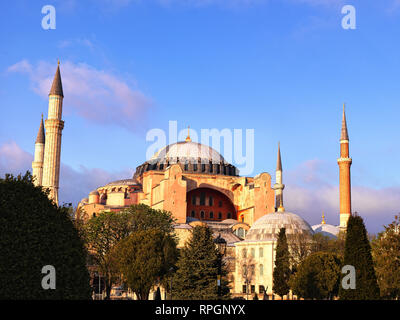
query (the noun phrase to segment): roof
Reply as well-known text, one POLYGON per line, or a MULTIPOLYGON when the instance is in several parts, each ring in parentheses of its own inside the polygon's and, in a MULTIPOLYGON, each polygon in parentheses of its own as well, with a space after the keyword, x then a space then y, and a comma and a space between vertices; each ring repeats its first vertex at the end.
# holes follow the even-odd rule
POLYGON ((109 186, 124 185, 138 185, 138 183, 136 179, 121 179, 123 180, 119 180, 113 181, 105 185, 105 186, 109 186))
POLYGON ((349 138, 348 134, 346 118, 345 113, 345 105, 343 105, 343 110, 342 123, 341 136, 340 140, 349 140, 349 138))
POLYGON ((64 97, 63 92, 61 77, 60 72, 59 63, 57 67, 57 68, 53 81, 51 89, 49 95, 58 95, 64 97))
POLYGON ((316 233, 320 233, 325 236, 327 236, 331 238, 336 238, 340 230, 339 227, 328 224, 320 224, 312 226, 313 231, 316 233))
POLYGON ((206 145, 205 145, 189 140, 168 145, 155 153, 149 162, 158 162, 165 163, 169 161, 177 159, 182 160, 186 160, 190 161, 192 159, 196 161, 200 158, 201 159, 205 159, 207 163, 210 161, 214 163, 220 164, 221 162, 225 163, 225 161, 221 154, 214 149, 206 145))
POLYGON ((278 144, 278 154, 277 163, 277 167, 276 171, 282 171, 281 153, 280 152, 280 144, 278 144))
POLYGON ((45 135, 43 119, 43 114, 42 116, 41 122, 40 124, 38 133, 37 138, 35 142, 36 143, 46 144, 45 143, 45 135))

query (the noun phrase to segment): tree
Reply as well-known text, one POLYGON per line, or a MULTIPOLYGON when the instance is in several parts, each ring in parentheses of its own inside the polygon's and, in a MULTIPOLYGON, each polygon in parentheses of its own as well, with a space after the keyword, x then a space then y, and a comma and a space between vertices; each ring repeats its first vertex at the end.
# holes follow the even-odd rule
POLYGON ((286 235, 285 228, 281 228, 278 237, 275 259, 275 267, 273 273, 273 292, 277 294, 283 298, 283 296, 288 294, 290 288, 288 283, 290 276, 291 272, 290 267, 290 263, 289 261, 290 257, 286 235))
POLYGON ((343 257, 344 253, 345 237, 345 233, 341 231, 340 231, 336 238, 334 238, 318 233, 314 234, 312 243, 311 250, 312 253, 319 252, 330 252, 335 254, 341 257, 343 257))
MULTIPOLYGON (((192 236, 181 251, 177 264, 177 270, 173 277, 173 298, 185 300, 213 300, 218 299, 217 281, 219 260, 216 246, 213 240, 212 231, 206 226, 196 226, 192 231, 192 236)), ((229 284, 227 278, 226 263, 222 260, 221 277, 221 292, 222 298, 229 298, 229 284)))
MULTIPOLYGON (((371 248, 363 220, 360 216, 355 215, 351 215, 348 220, 346 234, 344 258, 344 265, 350 265, 355 267, 356 275, 356 289, 344 289, 342 285, 339 292, 340 299, 347 300, 370 300, 379 299, 379 289, 373 263, 371 252, 371 248)), ((344 273, 342 277, 346 276, 344 273)))
POLYGON ((83 243, 69 216, 69 209, 64 207, 57 207, 54 202, 48 199, 48 190, 43 191, 42 187, 34 186, 32 177, 28 171, 24 176, 19 175, 15 178, 7 173, 4 180, 0 178, 0 299, 90 299, 90 292, 89 275, 85 265, 86 253, 83 243), (46 275, 50 275, 52 271, 42 274, 43 267, 49 265, 55 267, 55 289, 43 289, 42 280, 46 275))
POLYGON ((125 212, 100 212, 98 215, 93 217, 83 226, 84 230, 84 235, 88 249, 91 253, 95 263, 98 265, 100 272, 105 281, 106 300, 110 298, 110 294, 113 283, 118 279, 119 273, 115 265, 114 257, 111 254, 112 248, 121 240, 131 233, 130 223, 130 215, 125 212))
POLYGON ((292 275, 289 283, 293 293, 299 297, 306 299, 332 299, 338 293, 341 270, 341 261, 338 256, 332 253, 324 252, 318 252, 310 255, 299 265, 296 274, 292 275))
POLYGON ((384 227, 385 230, 379 234, 377 238, 372 243, 372 253, 375 264, 375 269, 380 290, 381 297, 388 299, 400 299, 400 217, 396 215, 394 221, 390 224, 384 227))
POLYGON ((117 264, 125 283, 137 296, 139 300, 147 300, 151 289, 157 282, 167 274, 169 269, 175 264, 177 256, 176 239, 172 236, 158 229, 148 229, 134 232, 130 235, 119 242, 114 249, 112 256, 118 261, 117 264))

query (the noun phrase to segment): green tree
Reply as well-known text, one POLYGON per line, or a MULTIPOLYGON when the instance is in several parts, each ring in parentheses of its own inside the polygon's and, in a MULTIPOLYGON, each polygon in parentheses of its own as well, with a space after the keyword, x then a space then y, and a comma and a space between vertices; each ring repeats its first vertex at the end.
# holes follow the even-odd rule
POLYGON ((28 171, 24 176, 14 177, 8 174, 0 181, 0 299, 90 299, 90 292, 89 275, 85 265, 86 253, 83 243, 69 216, 69 209, 64 207, 58 207, 47 198, 48 191, 43 191, 41 187, 33 186, 32 177, 28 171), (43 289, 41 283, 45 274, 40 273, 45 265, 53 265, 56 272, 56 289, 43 289))
MULTIPOLYGON (((181 251, 177 264, 177 270, 173 277, 172 285, 173 295, 173 299, 190 300, 211 300, 218 299, 218 291, 217 282, 219 261, 218 251, 214 242, 211 230, 206 226, 196 226, 192 231, 192 236, 181 251)), ((221 277, 221 298, 225 299, 229 297, 229 283, 227 279, 226 263, 222 260, 221 277)))
MULTIPOLYGON (((344 289, 341 285, 339 293, 340 299, 347 300, 370 300, 379 299, 380 294, 371 253, 371 248, 363 220, 360 216, 352 215, 349 218, 346 233, 344 260, 344 265, 350 265, 355 267, 356 275, 356 289, 344 289)), ((342 277, 346 275, 343 274, 342 277)))
POLYGON ((85 240, 92 257, 96 265, 98 265, 100 272, 105 281, 106 300, 110 298, 110 294, 113 283, 118 279, 119 273, 115 266, 114 258, 111 254, 112 248, 121 240, 130 234, 131 230, 129 222, 130 222, 130 215, 125 212, 101 212, 96 216, 92 217, 83 227, 85 240))
POLYGON ((377 238, 372 243, 372 253, 375 264, 375 269, 382 298, 391 299, 400 299, 400 217, 395 215, 395 220, 387 226, 384 226, 385 230, 379 234, 377 238))
POLYGON ((92 254, 96 264, 99 266, 99 270, 105 281, 106 299, 109 299, 112 286, 119 278, 120 274, 115 255, 111 254, 112 250, 117 243, 132 233, 156 228, 165 234, 172 234, 174 219, 171 213, 167 211, 153 209, 148 206, 143 204, 133 205, 126 209, 119 212, 102 212, 98 215, 92 218, 83 226, 85 238, 88 248, 92 254))
POLYGON ((299 297, 306 299, 331 299, 338 294, 341 268, 341 260, 336 254, 325 252, 318 252, 310 255, 299 265, 297 271, 290 279, 289 283, 293 293, 299 297))
POLYGON ((175 264, 177 256, 176 239, 172 236, 158 229, 148 229, 134 232, 130 235, 119 242, 113 250, 113 254, 123 278, 124 283, 136 294, 139 300, 147 300, 151 289, 158 282, 166 275, 171 267, 175 264))
POLYGON ((291 272, 290 267, 290 257, 286 235, 285 228, 281 228, 278 237, 275 259, 275 267, 273 273, 273 292, 277 294, 282 297, 288 294, 290 288, 288 283, 290 276, 291 272))

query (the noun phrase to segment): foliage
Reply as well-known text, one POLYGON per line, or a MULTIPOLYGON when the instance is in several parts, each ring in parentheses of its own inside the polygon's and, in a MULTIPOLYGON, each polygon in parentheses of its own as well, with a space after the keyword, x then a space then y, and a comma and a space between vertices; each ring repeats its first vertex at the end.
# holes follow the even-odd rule
POLYGON ((13 177, 7 174, 4 179, 0 179, 0 299, 90 299, 89 275, 85 265, 86 252, 83 244, 69 216, 69 208, 57 207, 47 196, 48 190, 44 191, 39 187, 33 185, 32 177, 28 171, 24 176, 13 177), (56 289, 44 290, 41 285, 42 280, 45 275, 40 272, 45 265, 54 265, 56 272, 56 289))
POLYGON ((294 294, 301 298, 310 299, 331 299, 338 294, 341 266, 341 261, 338 256, 332 253, 324 252, 319 252, 309 255, 298 267, 298 271, 291 278, 289 282, 292 290, 294 294))
MULTIPOLYGON (((368 300, 379 299, 379 289, 373 263, 371 252, 371 248, 363 220, 360 216, 352 215, 349 218, 347 227, 345 244, 344 261, 344 265, 350 265, 355 267, 356 273, 356 289, 344 289, 341 285, 339 293, 340 299, 347 300, 368 300)), ((345 274, 342 275, 344 278, 345 274)))
POLYGON ((137 296, 141 300, 147 300, 150 290, 159 279, 165 276, 176 261, 177 253, 175 238, 158 229, 148 229, 135 232, 119 242, 113 250, 112 255, 117 262, 118 267, 123 277, 123 280, 126 284, 137 296))
POLYGON ((285 228, 281 228, 278 237, 275 259, 275 267, 273 273, 273 292, 277 294, 282 297, 288 294, 290 288, 288 283, 290 276, 291 272, 290 267, 290 257, 286 235, 285 228))
POLYGON ((229 297, 229 289, 228 285, 226 265, 224 261, 219 259, 219 254, 213 239, 212 232, 207 226, 196 226, 192 231, 192 236, 181 251, 177 264, 177 270, 173 278, 172 290, 174 299, 189 300, 211 300, 218 299, 217 281, 219 261, 221 261, 221 298, 225 299, 229 297))
POLYGON ((162 210, 155 210, 143 204, 133 205, 126 209, 119 212, 101 212, 96 216, 91 218, 84 226, 85 239, 88 247, 92 253, 103 277, 106 279, 106 299, 110 298, 110 293, 112 286, 119 278, 119 266, 118 268, 115 254, 111 254, 112 250, 117 243, 131 234, 140 231, 148 230, 156 228, 165 234, 172 234, 174 220, 170 212, 162 210))
POLYGON ((390 225, 383 227, 386 229, 379 234, 377 239, 372 242, 372 253, 375 264, 375 269, 380 290, 381 297, 388 299, 400 299, 400 217, 395 215, 395 219, 390 225))
POLYGON ((312 243, 311 250, 312 253, 319 252, 330 252, 342 257, 344 256, 345 234, 344 232, 339 232, 337 238, 332 238, 328 236, 318 233, 314 234, 312 243))

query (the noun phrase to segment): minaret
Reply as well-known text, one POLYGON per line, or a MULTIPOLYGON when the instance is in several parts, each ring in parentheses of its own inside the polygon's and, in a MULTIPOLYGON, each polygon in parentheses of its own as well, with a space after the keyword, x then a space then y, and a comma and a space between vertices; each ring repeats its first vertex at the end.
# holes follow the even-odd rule
POLYGON ((42 186, 50 190, 49 198, 53 200, 58 205, 59 174, 60 170, 61 137, 64 125, 64 121, 61 120, 62 115, 63 93, 60 71, 59 62, 57 68, 49 95, 48 119, 45 121, 46 135, 46 139, 44 156, 43 173, 42 186))
POLYGON ((340 205, 340 223, 339 227, 345 229, 347 228, 347 222, 351 214, 351 186, 350 167, 352 163, 352 160, 349 156, 349 140, 345 112, 345 105, 343 105, 343 113, 341 134, 340 143, 340 157, 337 161, 339 166, 339 183, 340 205))
POLYGON ((32 174, 35 179, 34 181, 34 185, 38 186, 42 186, 43 166, 44 156, 45 140, 45 136, 43 120, 43 113, 42 115, 41 122, 39 128, 39 129, 35 143, 34 161, 32 163, 32 174))
POLYGON ((284 212, 283 201, 283 190, 285 186, 282 182, 282 167, 281 158, 280 147, 280 143, 278 143, 278 154, 277 159, 276 178, 276 182, 274 186, 275 193, 276 197, 276 211, 280 212, 284 212))

